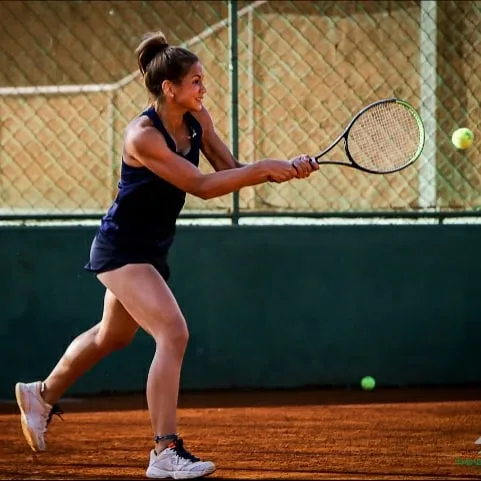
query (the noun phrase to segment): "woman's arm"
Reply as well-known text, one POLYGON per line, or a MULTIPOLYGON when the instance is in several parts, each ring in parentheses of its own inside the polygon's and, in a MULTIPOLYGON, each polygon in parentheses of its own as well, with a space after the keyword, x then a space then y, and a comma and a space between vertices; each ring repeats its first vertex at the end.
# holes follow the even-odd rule
MULTIPOLYGON (((211 117, 208 111, 203 107, 201 112, 194 112, 192 113, 202 126, 203 132, 201 148, 205 156, 209 162, 216 171, 220 171, 242 167, 245 168, 252 164, 242 164, 234 157, 226 145, 217 134, 211 117)), ((296 178, 306 178, 314 171, 319 169, 319 165, 315 162, 310 162, 308 155, 301 155, 290 160, 297 172, 296 178)), ((274 179, 268 179, 278 182, 280 182, 274 179)))
POLYGON ((290 161, 272 160, 267 160, 246 166, 240 169, 230 169, 212 173, 204 174, 195 166, 185 159, 171 151, 168 147, 163 136, 153 126, 144 126, 138 124, 127 130, 124 142, 124 146, 127 162, 143 165, 160 177, 184 191, 203 199, 218 197, 236 191, 247 186, 256 185, 267 181, 282 182, 288 181, 297 176, 297 171, 290 161))
POLYGON ((203 133, 202 138, 201 150, 206 158, 215 170, 218 171, 246 166, 247 164, 240 163, 232 154, 230 150, 218 135, 215 129, 213 121, 209 113, 205 107, 203 107, 201 112, 192 112, 192 114, 198 121, 201 124, 203 133))

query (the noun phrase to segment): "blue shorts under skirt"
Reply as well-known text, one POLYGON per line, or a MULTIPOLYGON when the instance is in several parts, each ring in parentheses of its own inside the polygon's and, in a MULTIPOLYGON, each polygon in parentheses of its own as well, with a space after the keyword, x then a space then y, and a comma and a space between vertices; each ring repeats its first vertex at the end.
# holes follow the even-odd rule
POLYGON ((94 238, 91 246, 89 262, 83 267, 88 271, 93 272, 97 274, 113 270, 128 264, 147 263, 152 265, 160 274, 167 283, 170 276, 170 270, 167 262, 166 255, 150 256, 144 256, 121 250, 103 234, 99 231, 94 238))

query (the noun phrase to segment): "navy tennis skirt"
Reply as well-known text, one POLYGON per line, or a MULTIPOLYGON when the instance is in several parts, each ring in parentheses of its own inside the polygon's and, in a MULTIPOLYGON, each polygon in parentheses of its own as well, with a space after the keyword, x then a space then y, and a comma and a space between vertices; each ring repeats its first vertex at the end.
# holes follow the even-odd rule
POLYGON ((167 261, 167 254, 161 254, 143 255, 139 253, 127 251, 126 249, 121 249, 99 230, 93 240, 90 251, 90 261, 83 267, 88 271, 93 272, 97 274, 113 270, 128 264, 147 263, 152 265, 161 275, 165 281, 169 281, 170 271, 167 261))

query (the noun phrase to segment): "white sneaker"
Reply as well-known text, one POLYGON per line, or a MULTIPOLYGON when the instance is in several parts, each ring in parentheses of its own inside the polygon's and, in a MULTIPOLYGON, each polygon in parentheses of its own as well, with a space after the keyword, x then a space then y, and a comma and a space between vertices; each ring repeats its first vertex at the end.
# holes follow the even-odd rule
POLYGON ((185 479, 191 479, 205 476, 215 472, 215 464, 209 461, 202 461, 188 452, 183 446, 183 442, 181 438, 177 438, 165 449, 157 455, 153 449, 150 453, 150 459, 149 466, 146 472, 147 478, 162 478, 185 479))
POLYGON ((21 414, 21 422, 23 433, 28 443, 33 451, 44 451, 46 448, 44 437, 45 432, 53 414, 59 415, 63 413, 57 405, 53 406, 45 402, 41 394, 42 383, 40 381, 31 383, 17 383, 15 387, 15 392, 16 398, 21 414))

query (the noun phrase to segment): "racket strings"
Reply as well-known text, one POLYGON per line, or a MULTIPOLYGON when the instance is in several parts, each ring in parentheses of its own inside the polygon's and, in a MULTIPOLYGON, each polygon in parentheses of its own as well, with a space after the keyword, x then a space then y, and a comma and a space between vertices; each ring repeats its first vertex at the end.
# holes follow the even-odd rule
POLYGON ((421 129, 413 112, 403 105, 394 102, 377 105, 363 113, 352 126, 348 138, 348 149, 354 161, 361 167, 368 170, 382 173, 399 170, 414 160, 418 152, 421 140, 421 129))

